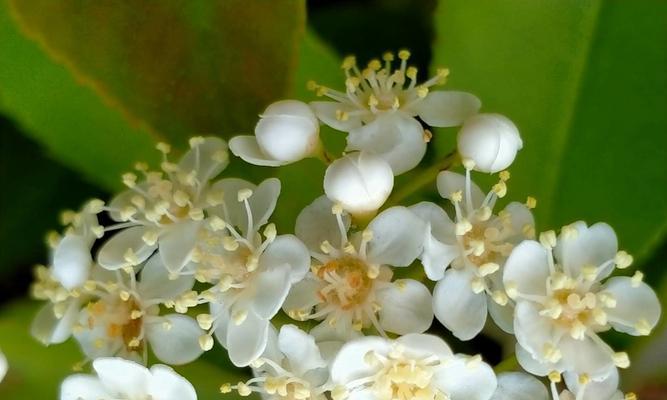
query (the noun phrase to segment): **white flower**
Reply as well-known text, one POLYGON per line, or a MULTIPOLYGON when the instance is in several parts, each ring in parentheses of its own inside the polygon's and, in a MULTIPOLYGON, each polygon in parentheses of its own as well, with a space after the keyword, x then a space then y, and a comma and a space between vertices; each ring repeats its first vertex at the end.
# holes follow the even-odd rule
POLYGON ((119 358, 99 358, 92 363, 97 376, 82 374, 73 375, 65 379, 61 386, 60 400, 101 400, 105 399, 124 400, 196 400, 197 396, 194 388, 187 380, 165 365, 154 365, 150 370, 139 364, 119 358))
POLYGON ((389 163, 396 175, 407 171, 415 167, 423 157, 428 139, 420 123, 414 118, 419 117, 428 124, 435 127, 445 127, 458 126, 467 118, 477 112, 481 105, 480 101, 469 93, 450 91, 429 91, 430 87, 444 82, 449 70, 439 69, 436 76, 420 84, 417 83, 417 68, 407 66, 407 61, 410 55, 409 51, 403 50, 398 53, 400 67, 392 71, 393 54, 387 53, 383 56, 384 65, 378 60, 372 60, 363 71, 359 71, 354 57, 346 57, 342 66, 346 73, 345 92, 341 92, 312 83, 310 87, 318 93, 334 100, 330 102, 313 102, 311 105, 322 122, 338 130, 349 132, 347 150, 361 150, 379 155, 389 163))
POLYGON ((515 248, 506 263, 503 278, 507 294, 516 301, 514 328, 519 347, 517 355, 523 367, 535 374, 544 375, 551 371, 565 371, 587 375, 596 379, 607 374, 614 366, 627 367, 629 363, 626 353, 615 353, 597 334, 611 328, 633 335, 647 335, 656 324, 660 315, 660 304, 654 291, 641 280, 642 276, 639 271, 632 277, 613 277, 602 283, 613 271, 615 267, 624 268, 630 265, 632 259, 625 251, 618 252, 616 235, 609 225, 601 223, 589 227, 582 221, 563 228, 558 239, 553 231, 542 234, 539 242, 525 241, 515 248))
POLYGON ((508 118, 498 114, 478 114, 467 119, 458 133, 458 151, 464 161, 469 160, 474 163, 474 169, 483 172, 495 173, 510 167, 518 151, 522 148, 523 144, 517 128, 508 118))
POLYGON ((552 394, 555 400, 622 400, 637 399, 631 394, 627 397, 618 389, 619 379, 618 369, 613 368, 607 377, 595 380, 585 375, 579 375, 572 373, 564 373, 566 387, 569 389, 562 392, 559 397, 555 397, 554 381, 551 382, 552 394))
POLYGON ((255 129, 255 135, 238 136, 231 139, 229 145, 233 153, 249 163, 264 166, 278 166, 295 162, 307 157, 314 156, 322 149, 319 138, 319 123, 315 115, 308 105, 302 102, 294 100, 282 100, 269 105, 262 115, 255 129))
POLYGON ((190 276, 170 276, 157 254, 147 261, 139 275, 140 281, 136 282, 133 271, 112 280, 100 281, 89 281, 86 285, 88 291, 81 294, 86 297, 93 296, 76 315, 77 324, 73 326, 74 336, 79 343, 84 353, 91 359, 110 356, 120 356, 146 362, 149 343, 153 352, 158 359, 169 364, 184 364, 195 360, 202 352, 198 340, 202 332, 195 320, 186 315, 174 314, 160 315, 160 305, 167 305, 183 312, 187 311, 187 307, 197 305, 196 293, 190 292, 195 280, 190 276))
MULTIPOLYGON (((519 372, 508 372, 497 375, 498 385, 496 390, 490 400, 550 400, 547 390, 543 383, 531 375, 519 372)), ((558 400, 557 398, 551 400, 558 400)))
POLYGON ((451 201, 455 210, 455 217, 453 222, 441 208, 432 203, 423 202, 409 208, 428 223, 429 229, 424 240, 424 250, 420 257, 428 277, 438 282, 433 291, 433 306, 436 318, 462 340, 469 340, 478 334, 484 326, 488 311, 499 326, 504 330, 511 331, 512 319, 512 310, 501 282, 501 270, 506 259, 514 246, 527 237, 532 237, 534 230, 533 216, 527 206, 514 201, 496 215, 492 213, 497 198, 505 196, 506 180, 510 177, 506 172, 501 174, 501 179, 486 196, 471 180, 469 169, 464 176, 446 171, 439 174, 437 184, 441 196, 451 201))
POLYGON ((472 357, 453 353, 445 342, 436 336, 421 334, 408 334, 393 341, 377 337, 366 337, 353 340, 344 345, 332 363, 331 370, 332 381, 339 386, 332 391, 332 399, 337 400, 349 399, 402 400, 412 399, 429 400, 489 400, 496 388, 497 382, 493 370, 477 356, 472 357))
POLYGON ((233 389, 238 391, 242 396, 246 396, 251 392, 260 392, 265 400, 327 400, 325 393, 330 389, 328 364, 322 356, 314 338, 293 325, 282 325, 279 335, 271 327, 266 350, 262 356, 252 363, 254 378, 247 382, 234 385, 223 385, 222 392, 229 392, 233 389))
POLYGON ((324 190, 328 198, 341 204, 345 210, 355 215, 361 216, 371 214, 381 207, 387 199, 393 188, 394 179, 391 169, 388 164, 378 157, 364 152, 356 152, 347 155, 335 161, 327 168, 324 179, 324 190))
POLYGON ((426 287, 416 280, 406 279, 391 281, 392 272, 389 266, 403 267, 411 264, 421 250, 420 232, 425 230, 424 224, 405 207, 393 207, 384 211, 372 220, 365 230, 348 237, 350 218, 338 206, 334 206, 326 197, 320 197, 304 209, 297 218, 295 232, 309 248, 315 264, 304 280, 294 285, 283 307, 290 317, 299 320, 315 319, 323 321, 310 332, 320 340, 350 338, 359 335, 359 331, 372 326, 383 334, 387 331, 399 334, 425 331, 432 323, 431 295, 426 287))
POLYGON ((140 163, 135 167, 145 175, 145 180, 138 182, 135 174, 130 173, 123 175, 123 181, 130 188, 115 197, 106 209, 110 212, 111 218, 120 223, 106 229, 124 229, 109 239, 102 247, 98 255, 98 263, 104 267, 113 270, 136 265, 144 261, 159 247, 159 253, 165 266, 172 272, 180 271, 188 261, 197 238, 197 233, 205 216, 205 209, 219 204, 220 193, 209 188, 209 180, 219 174, 228 163, 227 144, 221 139, 212 137, 206 138, 197 137, 190 139, 191 149, 183 156, 178 164, 169 162, 166 156, 170 151, 169 146, 161 142, 157 147, 164 155, 161 172, 148 171, 147 166, 140 163))
POLYGON ((0 383, 2 382, 8 370, 8 364, 7 359, 4 354, 0 350, 0 383))
POLYGON ((198 318, 201 327, 209 331, 208 336, 201 337, 203 347, 209 347, 213 345, 212 334, 226 348, 233 363, 238 366, 246 366, 261 355, 266 346, 271 318, 279 311, 292 284, 302 279, 309 268, 310 259, 307 248, 293 235, 277 235, 275 225, 267 223, 275 207, 280 190, 280 181, 271 177, 257 186, 239 179, 223 179, 215 185, 232 198, 224 198, 221 205, 211 212, 219 215, 208 220, 208 229, 203 231, 194 254, 194 262, 191 266, 198 280, 215 285, 200 295, 200 302, 210 302, 210 315, 202 314, 198 318), (260 232, 265 225, 263 237, 260 232))

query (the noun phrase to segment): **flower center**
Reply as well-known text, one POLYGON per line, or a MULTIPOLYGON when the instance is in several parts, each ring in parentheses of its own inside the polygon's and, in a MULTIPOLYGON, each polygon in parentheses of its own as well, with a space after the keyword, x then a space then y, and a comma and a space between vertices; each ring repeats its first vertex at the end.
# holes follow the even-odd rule
POLYGON ((374 278, 369 277, 370 270, 367 264, 362 260, 358 258, 350 256, 345 256, 330 261, 318 269, 316 274, 325 284, 323 288, 319 290, 318 295, 322 301, 331 304, 336 305, 345 310, 348 310, 361 305, 365 304, 370 292, 372 291, 374 278))
MULTIPOLYGON (((100 327, 104 330, 107 341, 121 341, 126 349, 133 352, 140 352, 143 348, 143 312, 138 302, 135 298, 130 296, 125 300, 121 298, 117 300, 101 299, 95 302, 90 303, 87 307, 89 315, 87 323, 87 327, 91 330, 100 327)), ((103 341, 95 344, 100 347, 104 345, 103 341)))

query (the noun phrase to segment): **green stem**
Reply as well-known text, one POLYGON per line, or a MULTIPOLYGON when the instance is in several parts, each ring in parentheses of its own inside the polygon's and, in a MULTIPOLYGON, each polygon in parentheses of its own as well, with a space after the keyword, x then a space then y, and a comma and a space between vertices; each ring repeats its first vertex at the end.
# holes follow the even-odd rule
POLYGON ((390 196, 385 205, 386 208, 397 205, 406 198, 426 186, 432 183, 440 172, 447 170, 454 166, 459 160, 458 154, 455 150, 448 154, 439 162, 422 171, 417 175, 407 184, 396 191, 390 196))

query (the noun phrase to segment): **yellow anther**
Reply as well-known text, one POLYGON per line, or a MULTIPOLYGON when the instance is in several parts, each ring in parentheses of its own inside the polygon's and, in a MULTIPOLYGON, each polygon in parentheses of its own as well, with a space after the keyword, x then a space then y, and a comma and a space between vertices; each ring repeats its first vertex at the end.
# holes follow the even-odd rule
POLYGON ((171 146, 168 144, 163 142, 159 142, 156 146, 156 149, 162 153, 165 154, 169 154, 171 151, 171 146))
POLYGON ((238 382, 237 386, 236 384, 236 389, 239 395, 244 397, 248 396, 253 392, 250 388, 246 383, 242 382, 238 382))
POLYGON ((635 288, 639 287, 643 280, 644 276, 644 274, 640 271, 636 271, 632 277, 631 280, 631 285, 634 289, 635 288))
POLYGON ((349 397, 349 393, 347 389, 343 386, 336 386, 331 392, 331 396, 332 400, 344 400, 348 398, 349 397))
POLYGON ((336 119, 339 121, 347 121, 349 118, 349 114, 346 112, 342 110, 336 110, 336 119))
POLYGON ((380 60, 376 59, 372 59, 368 64, 368 68, 373 69, 371 70, 377 71, 381 69, 382 67, 380 60))
POLYGON ((638 398, 636 394, 632 392, 629 392, 624 395, 624 400, 637 400, 638 398))
POLYGON ((630 362, 628 354, 625 352, 618 352, 613 354, 613 360, 615 364, 618 368, 627 368, 630 366, 630 362))
POLYGON ((471 280, 471 288, 474 293, 477 294, 484 292, 486 286, 483 279, 478 277, 476 277, 471 280))
POLYGON ((576 228, 572 225, 566 225, 561 228, 561 233, 565 239, 573 239, 577 237, 578 236, 578 232, 576 228))
POLYGON ((253 192, 251 189, 247 188, 243 189, 242 189, 237 192, 237 198, 238 202, 242 202, 247 200, 248 199, 252 196, 253 192))
POLYGON ((229 383, 225 383, 221 385, 219 389, 220 393, 224 394, 231 393, 232 389, 232 385, 229 383))
POLYGON ((136 338, 132 338, 128 344, 128 347, 131 348, 136 348, 140 347, 141 343, 141 341, 139 338, 135 337, 136 338))
POLYGON ((508 281, 505 285, 505 290, 509 298, 514 299, 518 296, 518 287, 517 283, 512 281, 508 281))
POLYGON ((140 261, 132 248, 128 248, 125 252, 123 256, 125 261, 131 265, 137 265, 141 262, 140 261))
POLYGON ((199 208, 192 208, 188 213, 188 217, 194 221, 200 221, 204 219, 205 215, 203 209, 199 208))
POLYGON ((146 245, 152 246, 156 243, 159 237, 159 234, 157 230, 152 230, 148 229, 150 230, 146 230, 142 236, 142 239, 146 245))
POLYGON ((560 383, 561 381, 561 374, 557 371, 552 371, 548 374, 548 378, 551 382, 556 383, 560 383))
POLYGON ((633 257, 625 251, 619 251, 616 255, 614 260, 617 268, 622 269, 624 269, 630 266, 633 262, 633 257))
POLYGON ((600 325, 606 325, 608 321, 608 318, 607 313, 602 310, 598 308, 596 308, 592 310, 592 314, 595 321, 597 323, 600 325))
POLYGON ((543 354, 544 356, 549 362, 554 363, 558 362, 562 358, 562 354, 560 350, 555 346, 551 343, 545 343, 543 350, 543 354))
POLYGON ((312 80, 311 80, 307 82, 306 83, 306 89, 311 90, 316 90, 321 86, 317 84, 318 83, 312 80))
POLYGON ((505 306, 508 302, 508 297, 505 293, 505 292, 499 290, 495 290, 492 295, 492 299, 498 304, 502 306, 505 306))
POLYGON ((591 380, 589 375, 584 373, 584 374, 579 375, 578 380, 580 385, 585 385, 591 382, 589 381, 591 380))
POLYGON ((461 190, 460 190, 450 194, 451 201, 455 203, 461 202, 462 200, 463 195, 461 190))
POLYGON ((455 232, 457 236, 462 236, 471 231, 473 227, 471 223, 466 219, 462 219, 462 220, 456 223, 455 226, 455 232))
POLYGON ((429 88, 425 86, 421 85, 423 86, 418 86, 416 89, 416 93, 418 97, 423 99, 424 98, 428 95, 429 91, 429 88))
POLYGON ((277 234, 277 230, 275 225, 274 223, 270 223, 268 224, 267 224, 263 232, 264 235, 267 240, 272 241, 276 238, 277 234))
POLYGON ((418 71, 416 67, 407 67, 409 68, 405 71, 405 75, 409 78, 413 80, 416 80, 417 78, 417 73, 418 71))
POLYGON ((139 310, 133 310, 130 315, 131 320, 135 320, 139 319, 144 315, 143 311, 139 310))
POLYGON ((394 54, 391 52, 385 52, 382 57, 383 60, 389 62, 394 61, 394 54))
POLYGON ((189 140, 189 146, 192 148, 196 147, 204 143, 205 141, 205 139, 201 136, 194 136, 196 137, 191 137, 189 140))
POLYGON ((409 50, 403 49, 398 52, 398 58, 402 60, 406 60, 410 58, 411 54, 409 50))
POLYGON ((492 187, 492 191, 500 198, 502 198, 506 195, 507 191, 507 186, 504 181, 500 181, 492 187))
POLYGON ((213 323, 213 319, 211 315, 209 314, 198 314, 196 318, 197 322, 201 329, 207 331, 211 328, 213 323))
POLYGON ((500 266, 496 263, 488 262, 490 263, 481 264, 483 265, 479 266, 479 271, 482 276, 485 276, 490 275, 494 273, 500 269, 500 266))
POLYGON ((356 57, 351 55, 345 57, 342 63, 341 68, 345 69, 349 69, 354 67, 356 64, 356 57))
POLYGON ((466 170, 472 170, 474 169, 476 164, 474 160, 470 159, 463 159, 462 162, 462 164, 466 170))
POLYGON ((551 230, 540 233, 539 238, 540 243, 546 248, 553 248, 555 247, 557 243, 557 239, 555 231, 551 230))
POLYGON ((148 164, 145 162, 136 162, 134 165, 134 169, 140 172, 144 172, 148 171, 148 164))
POLYGON ((127 291, 124 290, 119 293, 119 297, 124 301, 128 301, 132 295, 127 291))
POLYGON ((501 181, 505 182, 509 180, 511 176, 510 172, 506 170, 504 170, 499 173, 499 177, 501 181))
POLYGON ((211 336, 207 334, 202 334, 198 339, 199 344, 200 348, 204 351, 208 351, 212 349, 214 344, 214 340, 213 340, 212 336, 211 336))
POLYGON ((528 196, 525 204, 529 209, 533 209, 536 207, 537 203, 537 199, 531 196, 528 196))
POLYGON ((344 210, 342 204, 340 203, 334 203, 331 209, 332 214, 336 215, 340 215, 342 214, 344 210))
POLYGON ((446 82, 446 80, 450 73, 450 70, 447 68, 439 68, 436 73, 438 78, 439 83, 442 84, 446 82))
POLYGON ((217 231, 222 230, 226 228, 226 224, 224 220, 217 216, 213 216, 209 221, 209 225, 213 231, 217 231))
POLYGON ((130 206, 126 206, 121 209, 119 213, 120 219, 123 221, 127 221, 129 220, 136 214, 137 210, 135 207, 130 206))
POLYGON ((647 320, 642 318, 643 319, 640 319, 636 322, 634 327, 637 334, 638 335, 646 336, 650 334, 651 330, 651 326, 648 322, 647 320))
POLYGON ((374 96, 376 95, 371 94, 369 97, 368 101, 368 105, 371 107, 375 107, 379 104, 378 99, 374 96))

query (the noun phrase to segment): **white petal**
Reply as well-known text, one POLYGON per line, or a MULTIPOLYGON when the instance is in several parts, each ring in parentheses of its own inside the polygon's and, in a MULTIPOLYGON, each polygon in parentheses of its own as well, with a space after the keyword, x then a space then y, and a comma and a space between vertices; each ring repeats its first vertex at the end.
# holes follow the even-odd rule
MULTIPOLYGON (((320 196, 300 212, 296 220, 295 227, 295 233, 298 238, 302 240, 311 251, 321 253, 320 246, 322 242, 327 241, 334 246, 339 246, 342 242, 340 231, 336 216, 332 212, 333 202, 325 196, 320 196)), ((351 218, 346 212, 341 215, 346 232, 349 229, 351 218)))
MULTIPOLYGON (((448 171, 441 171, 437 177, 437 188, 441 197, 451 200, 451 195, 456 192, 460 191, 463 197, 462 204, 466 204, 466 179, 464 175, 448 171)), ((481 190, 472 180, 470 183, 470 191, 472 199, 472 204, 474 208, 478 208, 482 203, 485 197, 484 193, 481 190)))
POLYGON ((255 128, 255 136, 262 152, 272 159, 288 162, 294 162, 313 155, 318 149, 319 143, 319 123, 307 104, 292 100, 284 100, 284 101, 270 105, 260 119, 255 128), (283 108, 284 110, 279 110, 275 108, 283 108))
POLYGON ((148 392, 152 399, 159 400, 196 400, 197 396, 194 388, 191 383, 177 373, 172 369, 163 365, 154 365, 150 370, 152 376, 149 383, 148 392))
POLYGON ((232 363, 238 367, 246 366, 259 357, 264 351, 267 343, 269 322, 265 319, 258 317, 252 310, 248 310, 247 317, 240 325, 237 325, 231 320, 227 328, 227 349, 232 363))
POLYGON ((158 242, 160 255, 165 267, 172 272, 177 272, 183 269, 190 260, 190 257, 199 237, 198 233, 202 226, 202 221, 184 221, 173 225, 166 229, 159 238, 158 242))
POLYGON ((515 350, 515 355, 520 366, 525 370, 530 373, 534 375, 540 376, 544 376, 548 375, 552 371, 561 369, 556 368, 554 364, 546 362, 541 362, 535 359, 528 351, 523 348, 520 344, 516 343, 515 350))
POLYGON ((516 305, 515 309, 514 328, 516 338, 523 348, 533 355, 533 357, 541 361, 544 360, 543 353, 546 344, 550 344, 557 345, 556 341, 557 335, 553 321, 550 318, 539 315, 540 307, 534 303, 526 301, 519 301, 516 305))
POLYGON ((203 352, 199 345, 198 337, 204 333, 199 327, 196 321, 192 318, 185 315, 175 314, 171 314, 163 317, 158 317, 153 319, 145 326, 147 338, 153 352, 159 360, 168 364, 175 365, 180 365, 188 363, 198 358, 203 352), (168 327, 164 324, 168 323, 168 327))
POLYGON ((375 395, 374 391, 371 390, 371 388, 361 388, 363 389, 356 390, 349 394, 349 396, 345 399, 350 400, 377 400, 377 396, 375 395))
POLYGON ((392 207, 377 215, 366 228, 372 232, 372 238, 368 244, 368 260, 374 263, 396 266, 406 266, 412 263, 422 251, 423 238, 426 231, 426 225, 413 213, 405 207, 392 207))
POLYGON ((319 119, 325 124, 339 131, 348 132, 361 126, 361 118, 354 115, 350 116, 344 121, 337 118, 338 111, 347 112, 355 111, 357 109, 352 106, 336 102, 328 101, 315 101, 310 103, 310 105, 319 119))
POLYGON ((259 146, 259 145, 255 136, 247 135, 243 135, 241 136, 236 136, 230 139, 229 146, 234 155, 239 157, 250 164, 262 166, 270 166, 272 167, 284 165, 289 163, 289 161, 278 161, 263 153, 259 146))
MULTIPOLYGON (((612 368, 609 373, 609 375, 602 379, 598 380, 591 380, 585 386, 583 395, 581 397, 577 396, 582 400, 612 400, 618 391, 619 379, 618 369, 612 368)), ((569 390, 578 395, 581 389, 579 382, 579 377, 576 373, 566 372, 564 374, 565 382, 569 390)))
POLYGON ((455 91, 432 91, 423 100, 413 107, 418 113, 419 117, 427 124, 434 127, 450 127, 462 125, 464 120, 478 112, 481 106, 481 101, 476 97, 470 93, 455 91))
POLYGON ((237 196, 239 190, 250 189, 253 193, 248 200, 253 218, 253 228, 257 229, 265 224, 273 212, 281 189, 280 181, 275 178, 266 179, 257 186, 244 180, 236 178, 227 178, 216 182, 213 186, 213 190, 221 190, 225 195, 225 204, 229 214, 219 213, 226 221, 239 228, 244 234, 247 233, 248 220, 246 210, 244 203, 238 201, 237 196))
POLYGON ((0 350, 0 383, 2 382, 8 370, 8 364, 7 359, 4 354, 0 350))
POLYGON ((77 319, 80 305, 78 301, 70 300, 63 317, 59 319, 55 317, 53 304, 47 304, 40 309, 31 325, 31 335, 45 345, 62 343, 68 339, 72 333, 72 329, 77 319))
POLYGON ((433 307, 436 318, 458 338, 462 340, 468 340, 476 336, 482 329, 486 320, 487 311, 486 294, 482 293, 476 294, 472 291, 471 284, 472 275, 468 272, 463 270, 449 269, 444 275, 443 279, 436 284, 433 293, 433 307))
POLYGON ((422 202, 408 208, 427 224, 427 233, 423 245, 423 250, 420 258, 424 267, 426 274, 429 279, 437 281, 443 278, 445 270, 454 259, 460 256, 460 248, 456 241, 454 225, 442 208, 430 202, 422 202))
POLYGON ((563 361, 568 370, 580 374, 585 373, 594 378, 599 377, 607 376, 611 370, 615 366, 611 356, 612 352, 610 348, 606 345, 599 343, 588 337, 583 340, 577 340, 566 334, 559 342, 558 347, 562 351, 563 361))
POLYGON ((418 358, 423 358, 433 356, 437 356, 440 361, 446 360, 453 355, 452 351, 445 341, 436 335, 412 333, 400 337, 396 339, 396 342, 402 344, 405 348, 406 353, 409 357, 418 358))
POLYGON ((87 240, 79 235, 70 234, 65 236, 54 250, 53 259, 53 277, 57 280, 67 289, 73 289, 84 284, 88 278, 92 262, 92 258, 89 245, 87 240))
POLYGON ((186 291, 191 290, 194 284, 194 276, 190 275, 178 275, 175 279, 171 279, 169 273, 163 263, 159 255, 153 255, 147 262, 142 269, 140 275, 140 280, 137 286, 137 289, 143 299, 173 299, 186 291))
POLYGON ((504 265, 503 282, 505 286, 516 285, 516 289, 520 293, 532 295, 545 295, 546 291, 547 279, 550 274, 548 263, 548 259, 549 255, 547 251, 540 243, 530 240, 526 240, 515 247, 504 265))
MULTIPOLYGON (((512 234, 506 239, 511 242, 518 242, 526 238, 526 236, 523 232, 527 225, 534 228, 535 225, 534 218, 529 208, 524 204, 516 202, 511 202, 505 207, 504 212, 509 218, 510 224, 511 222, 512 234)), ((500 219, 497 221, 501 222, 500 219)))
POLYGON ((289 293, 283 304, 283 308, 287 313, 291 310, 310 309, 321 301, 317 294, 317 293, 321 286, 319 280, 307 278, 292 285, 289 293))
POLYGON ((309 331, 310 335, 312 335, 318 343, 328 341, 337 341, 346 342, 363 336, 363 334, 352 327, 352 318, 343 318, 332 325, 327 321, 323 321, 309 331))
POLYGON ((280 350, 288 359, 293 372, 298 376, 302 376, 308 371, 325 367, 326 363, 323 359, 313 337, 293 325, 283 325, 280 330, 279 337, 278 336, 280 350))
POLYGON ((344 384, 360 378, 371 376, 377 370, 378 366, 371 366, 363 360, 368 352, 373 351, 381 355, 385 355, 391 350, 391 345, 388 340, 378 337, 369 336, 353 340, 345 344, 341 349, 331 365, 331 377, 333 382, 337 384, 344 384))
POLYGON ((145 261, 153 252, 157 246, 155 245, 150 246, 146 244, 142 238, 147 229, 142 226, 136 226, 125 229, 119 232, 110 238, 101 248, 97 256, 97 260, 100 265, 106 269, 115 270, 129 265, 125 258, 128 249, 132 249, 139 263, 145 261))
POLYGON ((227 348, 227 341, 228 327, 230 323, 230 316, 229 309, 224 305, 214 302, 210 304, 210 312, 212 316, 216 318, 215 325, 214 336, 223 347, 227 348))
POLYGON ((636 323, 642 320, 646 321, 651 329, 656 326, 661 314, 661 308, 659 300, 652 288, 643 282, 638 282, 637 287, 630 277, 612 277, 605 284, 601 290, 611 293, 616 301, 616 306, 605 310, 609 317, 609 323, 617 330, 633 335, 637 335, 638 333, 635 328, 636 323))
MULTIPOLYGON (((584 222, 580 221, 571 225, 578 232, 572 238, 562 234, 559 237, 558 244, 554 250, 555 256, 562 264, 566 271, 569 271, 572 277, 577 277, 584 266, 598 266, 614 258, 618 249, 618 244, 616 235, 612 228, 606 223, 597 223, 588 228, 584 222)), ((612 272, 613 268, 608 268, 602 273, 598 275, 598 281, 607 276, 612 272)))
POLYGON ((148 393, 148 384, 151 378, 150 372, 143 366, 134 362, 119 358, 99 358, 93 361, 93 367, 97 374, 102 384, 109 391, 113 393, 123 393, 123 397, 136 398, 144 398, 148 393))
POLYGON ((497 386, 497 380, 493 371, 489 365, 483 362, 475 362, 469 365, 467 357, 457 355, 435 371, 433 382, 437 388, 448 394, 451 400, 486 400, 491 397, 497 386))
POLYGON ((537 379, 527 374, 519 372, 506 372, 498 375, 498 387, 490 400, 550 400, 546 387, 537 379))
POLYGON ((426 142, 424 138, 424 129, 418 121, 411 117, 398 113, 393 113, 378 117, 372 122, 361 127, 351 130, 348 136, 348 145, 346 150, 361 150, 378 155, 391 165, 394 175, 398 175, 412 169, 419 164, 426 150, 426 142))
POLYGON ((384 330, 402 335, 410 333, 421 333, 425 331, 430 327, 433 320, 432 299, 430 292, 423 283, 410 279, 396 281, 379 291, 377 300, 381 307, 379 314, 379 320, 380 324, 384 330))
POLYGON ((510 334, 514 334, 513 320, 514 316, 514 305, 510 302, 503 306, 495 302, 491 297, 487 296, 487 306, 489 314, 496 325, 505 332, 510 334))
POLYGON ((181 159, 178 165, 181 172, 189 173, 192 171, 197 171, 196 176, 197 181, 202 185, 220 173, 228 164, 229 160, 227 143, 222 139, 215 137, 205 137, 203 142, 190 149, 181 159))
POLYGON ((98 378, 94 376, 81 374, 78 374, 67 377, 62 384, 60 390, 60 400, 96 400, 114 397, 111 392, 110 392, 103 386, 98 378))
POLYGON ((272 318, 280 309, 288 293, 290 286, 290 272, 288 264, 279 264, 262 269, 252 281, 251 286, 248 290, 253 290, 251 303, 254 311, 259 317, 266 319, 272 318))
POLYGON ((277 237, 266 249, 262 255, 260 261, 260 268, 269 268, 279 265, 284 264, 289 266, 290 282, 296 282, 301 281, 309 269, 311 260, 309 252, 305 245, 294 235, 282 235, 277 237))

